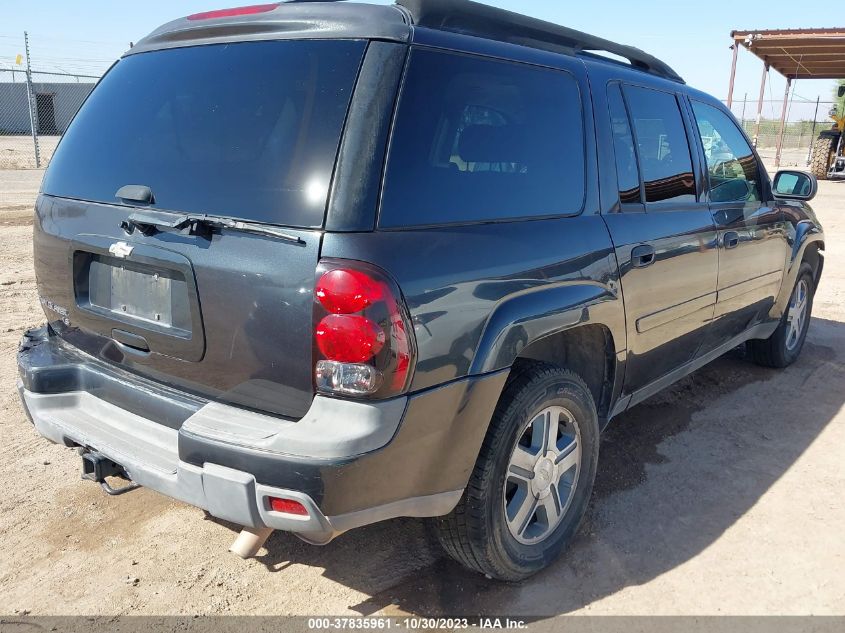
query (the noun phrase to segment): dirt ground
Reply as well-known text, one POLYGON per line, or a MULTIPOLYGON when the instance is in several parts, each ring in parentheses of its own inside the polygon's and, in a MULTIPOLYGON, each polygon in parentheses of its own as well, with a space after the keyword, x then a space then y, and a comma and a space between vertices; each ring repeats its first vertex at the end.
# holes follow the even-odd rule
POLYGON ((845 614, 845 245, 845 183, 823 183, 814 205, 827 231, 827 259, 807 344, 800 362, 785 371, 762 370, 734 352, 615 420, 603 439, 596 493, 587 518, 570 551, 552 568, 521 585, 501 585, 469 573, 443 558, 417 520, 395 520, 349 533, 324 548, 308 546, 289 534, 275 533, 258 559, 243 562, 226 551, 236 534, 233 526, 205 519, 202 512, 144 489, 113 499, 80 478, 77 453, 39 438, 25 417, 16 394, 15 348, 24 329, 41 322, 31 258, 31 207, 41 174, 36 171, 0 171, 0 430, 5 454, 0 466, 0 614, 178 614, 203 613, 300 614, 491 614, 551 617, 560 614, 845 614))
MULTIPOLYGON (((0 134, 0 170, 10 169, 29 169, 36 167, 34 143, 31 135, 6 135, 0 134)), ((48 136, 40 134, 38 138, 39 148, 39 155, 42 167, 47 166, 61 137, 54 135, 48 136)))

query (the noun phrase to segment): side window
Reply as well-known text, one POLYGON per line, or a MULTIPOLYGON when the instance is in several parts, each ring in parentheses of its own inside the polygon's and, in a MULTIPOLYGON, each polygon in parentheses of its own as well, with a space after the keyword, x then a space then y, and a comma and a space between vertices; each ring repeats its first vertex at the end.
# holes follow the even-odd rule
POLYGON ((609 112, 611 120, 620 199, 620 203, 641 203, 640 177, 635 148, 629 120, 621 90, 620 84, 614 83, 608 86, 608 94, 609 112))
POLYGON ((581 99, 576 79, 566 72, 418 48, 412 53, 397 111, 389 153, 379 223, 382 228, 483 221, 581 212, 585 196, 585 143, 581 99))
POLYGON ((650 203, 666 201, 679 202, 694 202, 696 198, 695 181, 692 168, 690 150, 678 102, 674 95, 660 91, 626 85, 624 89, 633 124, 642 174, 645 186, 646 202, 650 203))
POLYGON ((758 162, 750 146, 734 122, 727 115, 717 108, 692 100, 692 106, 705 153, 708 169, 710 198, 712 202, 758 202, 762 199, 758 162))

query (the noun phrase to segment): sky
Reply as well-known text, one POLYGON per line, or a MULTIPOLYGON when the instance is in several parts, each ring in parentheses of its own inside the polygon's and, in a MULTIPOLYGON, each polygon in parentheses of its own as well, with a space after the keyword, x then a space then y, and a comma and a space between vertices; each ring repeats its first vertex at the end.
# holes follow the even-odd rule
MULTIPOLYGON (((684 2, 680 0, 581 1, 547 0, 486 0, 490 4, 543 19, 643 49, 667 62, 691 85, 724 100, 727 94, 731 60, 731 30, 845 26, 845 15, 835 16, 830 1, 804 0, 798 4, 793 0, 706 2, 684 2)), ((124 0, 0 0, 0 68, 12 68, 16 55, 24 52, 23 31, 29 31, 32 69, 100 74, 130 46, 163 22, 195 12, 268 0, 138 0, 131 2, 124 0)), ((746 119, 754 116, 763 64, 746 50, 740 50, 733 111, 741 115, 743 97, 747 93, 746 119)), ((795 84, 790 119, 812 118, 816 97, 830 101, 833 81, 799 81, 795 84)), ((778 118, 786 81, 773 70, 765 96, 764 117, 778 118)), ((369 0, 383 5, 393 0, 369 0)), ((0 73, 3 82, 7 73, 0 73)))

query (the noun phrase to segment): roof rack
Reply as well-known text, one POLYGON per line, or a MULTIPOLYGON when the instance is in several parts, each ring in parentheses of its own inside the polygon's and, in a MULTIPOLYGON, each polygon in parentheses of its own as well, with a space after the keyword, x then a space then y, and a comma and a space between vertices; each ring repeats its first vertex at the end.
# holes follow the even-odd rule
POLYGON ((396 4, 406 9, 416 25, 441 30, 477 36, 504 42, 574 55, 606 52, 627 59, 633 68, 680 83, 686 82, 667 64, 637 48, 620 44, 552 23, 468 0, 396 0, 396 4))

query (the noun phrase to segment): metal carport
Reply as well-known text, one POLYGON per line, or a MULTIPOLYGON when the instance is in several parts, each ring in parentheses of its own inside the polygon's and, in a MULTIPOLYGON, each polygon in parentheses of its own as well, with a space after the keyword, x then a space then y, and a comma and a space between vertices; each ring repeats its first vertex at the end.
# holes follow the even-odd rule
POLYGON ((793 81, 800 79, 837 79, 845 77, 845 27, 831 28, 761 30, 735 31, 731 32, 733 54, 728 97, 728 108, 732 103, 739 47, 743 47, 763 61, 764 66, 759 93, 754 140, 755 146, 758 138, 767 75, 770 68, 777 71, 787 79, 777 144, 775 165, 779 166, 780 162, 789 92, 793 81))

